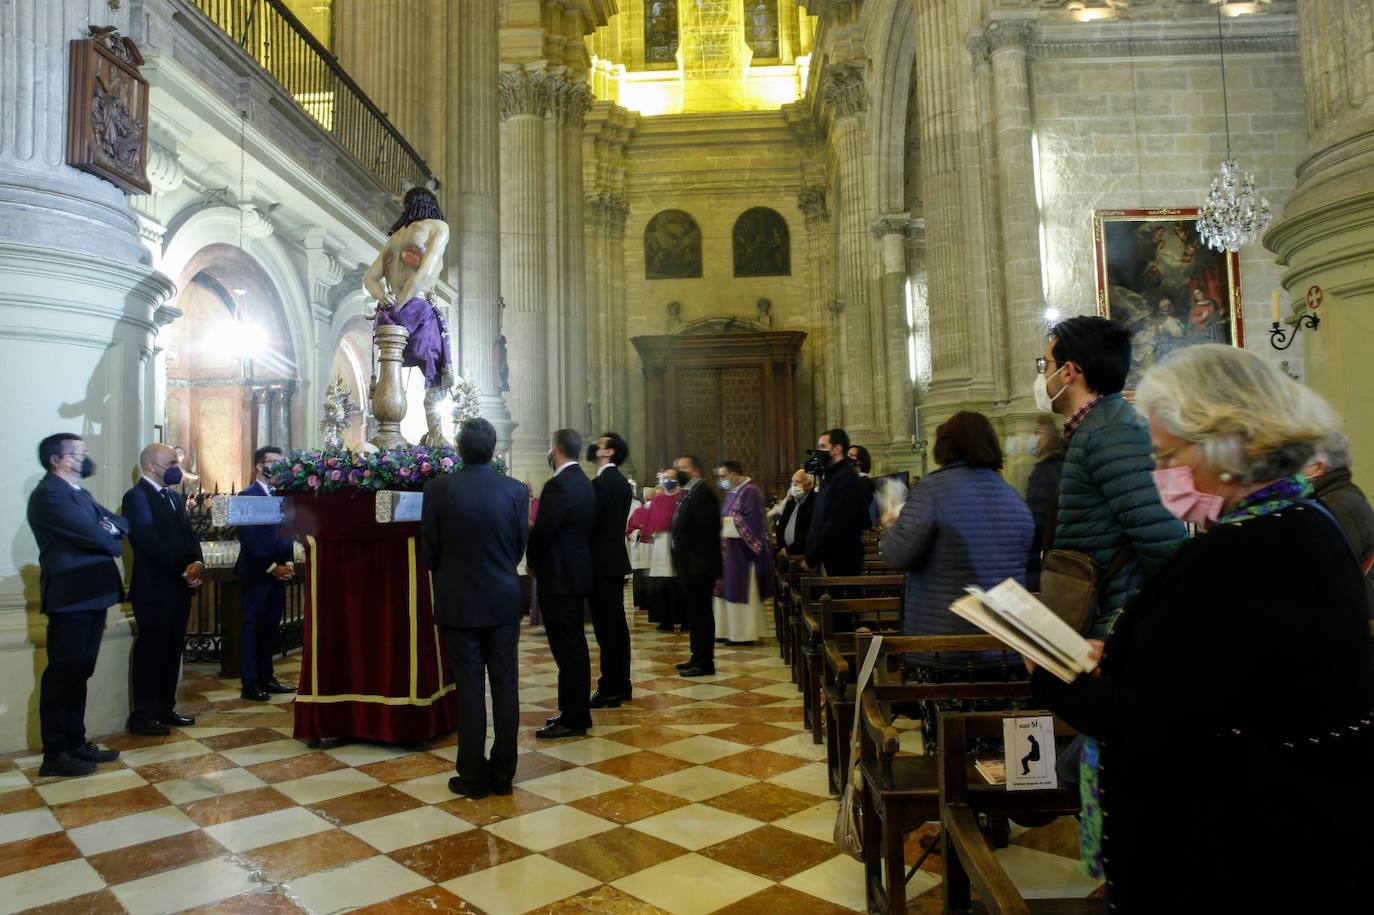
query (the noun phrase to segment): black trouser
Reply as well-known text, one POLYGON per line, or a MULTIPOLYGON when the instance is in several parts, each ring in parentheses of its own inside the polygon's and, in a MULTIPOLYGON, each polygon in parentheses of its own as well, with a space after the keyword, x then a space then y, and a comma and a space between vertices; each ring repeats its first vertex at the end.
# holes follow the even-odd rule
POLYGON ((679 579, 682 591, 684 617, 690 629, 691 661, 694 666, 703 670, 715 671, 714 652, 715 626, 712 601, 716 577, 682 575, 679 579))
POLYGON ((586 728, 591 726, 590 702, 590 657, 584 629, 584 597, 571 595, 547 595, 541 592, 539 598, 547 638, 558 669, 558 700, 560 712, 559 721, 569 728, 586 728))
POLYGON ((143 600, 134 603, 133 610, 139 632, 131 656, 133 698, 133 708, 130 721, 135 724, 166 720, 174 709, 185 636, 192 598, 188 595, 184 599, 155 601, 143 600))
POLYGON ((635 569, 632 573, 632 598, 633 606, 638 609, 643 609, 650 612, 649 622, 657 622, 647 602, 646 593, 646 586, 648 575, 648 569, 635 569))
POLYGON ((39 712, 44 756, 49 757, 83 746, 86 741, 84 720, 88 680, 95 670, 107 610, 100 609, 52 613, 47 616, 46 642, 47 664, 41 677, 39 712))
POLYGON ((517 681, 518 675, 517 655, 520 623, 501 626, 459 629, 446 627, 441 629, 454 671, 458 718, 458 752, 455 769, 465 786, 476 791, 510 785, 516 771, 519 718, 517 681), (491 688, 494 741, 489 760, 485 754, 487 719, 485 701, 486 683, 489 679, 491 688))
POLYGON ((597 687, 603 695, 629 698, 632 693, 630 674, 630 636, 624 608, 624 577, 598 576, 594 581, 590 605, 593 628, 600 651, 600 676, 597 687))
POLYGON ((242 587, 242 602, 243 620, 240 645, 242 679, 244 683, 266 684, 274 679, 272 656, 276 645, 279 625, 284 612, 286 586, 284 582, 269 580, 242 587))

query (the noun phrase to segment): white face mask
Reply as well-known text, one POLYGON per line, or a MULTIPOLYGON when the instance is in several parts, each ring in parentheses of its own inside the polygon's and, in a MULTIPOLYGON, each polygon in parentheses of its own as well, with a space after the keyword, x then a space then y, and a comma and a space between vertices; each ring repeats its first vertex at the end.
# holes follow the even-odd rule
POLYGON ((800 485, 793 485, 789 490, 789 496, 794 500, 800 500, 806 492, 800 485))
POLYGON ((1067 386, 1061 388, 1060 392, 1052 397, 1048 392, 1048 380, 1062 372, 1063 365, 1050 376, 1037 375, 1033 384, 1033 391, 1036 405, 1039 410, 1046 413, 1054 413, 1053 405, 1055 400, 1067 390, 1067 386))

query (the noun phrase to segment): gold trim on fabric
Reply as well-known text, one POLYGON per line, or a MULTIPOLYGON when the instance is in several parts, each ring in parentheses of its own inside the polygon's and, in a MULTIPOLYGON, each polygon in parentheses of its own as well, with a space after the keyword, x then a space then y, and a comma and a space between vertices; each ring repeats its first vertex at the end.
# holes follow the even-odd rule
POLYGON ((408 603, 410 638, 410 674, 409 697, 412 702, 418 700, 418 610, 416 537, 407 537, 408 559, 408 603))
POLYGON ((295 701, 312 700, 319 692, 318 661, 319 656, 318 649, 318 560, 316 539, 308 534, 306 540, 309 553, 310 575, 310 590, 311 668, 310 693, 304 697, 298 693, 295 701))
POLYGON ((313 694, 307 696, 297 695, 295 702, 311 704, 326 704, 342 702, 356 702, 397 706, 412 705, 418 707, 429 706, 456 689, 454 683, 443 687, 431 696, 425 698, 407 697, 393 697, 357 694, 342 694, 322 696, 313 694))

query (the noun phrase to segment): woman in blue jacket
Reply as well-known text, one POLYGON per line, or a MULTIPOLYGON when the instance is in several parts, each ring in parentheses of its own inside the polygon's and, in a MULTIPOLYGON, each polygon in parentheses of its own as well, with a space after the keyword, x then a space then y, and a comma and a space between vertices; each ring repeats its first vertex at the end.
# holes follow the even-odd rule
MULTIPOLYGON (((909 635, 977 634, 980 630, 951 612, 948 606, 963 595, 968 585, 991 588, 1009 577, 1024 585, 1027 561, 1034 532, 1034 521, 1024 501, 999 473, 1003 465, 1001 446, 989 420, 980 413, 962 411, 938 427, 933 455, 940 467, 911 489, 901 510, 885 518, 880 550, 888 567, 906 571, 903 633, 909 635)), ((938 658, 917 654, 911 658, 918 679, 929 681, 967 671, 967 657, 943 655, 938 658)), ((935 734, 934 708, 923 711, 926 746, 933 749, 935 734)), ((1000 668, 1000 653, 986 659, 1000 668)))

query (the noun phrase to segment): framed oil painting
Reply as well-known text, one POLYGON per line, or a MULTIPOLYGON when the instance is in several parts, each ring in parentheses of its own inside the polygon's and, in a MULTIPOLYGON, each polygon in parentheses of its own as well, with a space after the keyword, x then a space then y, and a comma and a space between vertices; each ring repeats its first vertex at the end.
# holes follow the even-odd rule
POLYGON ((1238 252, 1215 252, 1199 238, 1195 223, 1199 211, 1195 208, 1096 210, 1093 215, 1095 277, 1099 314, 1122 323, 1134 333, 1132 363, 1125 388, 1133 391, 1142 373, 1173 350, 1206 342, 1243 346, 1242 307, 1238 252))

